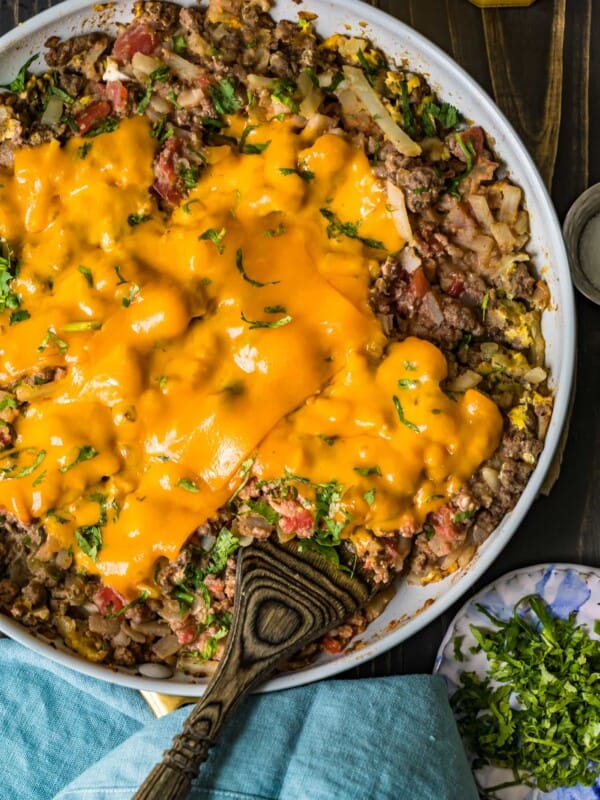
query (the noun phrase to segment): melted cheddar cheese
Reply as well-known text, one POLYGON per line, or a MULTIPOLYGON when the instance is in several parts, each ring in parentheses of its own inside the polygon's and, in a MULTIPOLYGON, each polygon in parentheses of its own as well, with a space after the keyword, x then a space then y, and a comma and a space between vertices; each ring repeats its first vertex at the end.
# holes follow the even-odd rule
POLYGON ((379 532, 402 527, 413 530, 461 485, 498 444, 502 422, 496 405, 474 390, 455 403, 439 389, 447 370, 444 356, 433 345, 414 339, 388 346, 367 301, 370 276, 380 259, 404 246, 393 224, 386 197, 363 152, 331 133, 309 142, 286 122, 272 122, 249 133, 246 143, 269 145, 245 155, 227 146, 207 149, 209 165, 183 205, 166 218, 150 193, 156 144, 143 117, 122 122, 118 131, 88 140, 75 139, 16 152, 14 174, 3 176, 0 192, 0 232, 19 258, 19 274, 11 283, 29 317, 11 325, 8 311, 0 315, 0 382, 28 404, 16 421, 16 446, 1 455, 0 503, 23 521, 42 520, 50 549, 73 548, 77 564, 130 598, 151 584, 157 558, 175 558, 191 532, 226 503, 240 481, 240 465, 253 455, 256 476, 275 479, 292 472, 316 483, 337 480, 345 487, 344 505, 352 520, 347 533, 366 528, 379 532), (347 236, 331 220, 355 224, 347 236), (48 370, 55 371, 51 383, 34 379, 48 370))

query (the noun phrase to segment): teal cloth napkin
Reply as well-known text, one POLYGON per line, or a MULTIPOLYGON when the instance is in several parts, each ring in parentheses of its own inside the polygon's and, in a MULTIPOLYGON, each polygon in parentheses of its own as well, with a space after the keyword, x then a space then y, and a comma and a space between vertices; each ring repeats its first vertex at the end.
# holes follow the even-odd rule
MULTIPOLYGON (((417 675, 364 680, 330 681, 247 698, 225 728, 193 788, 189 800, 477 800, 477 793, 447 700, 447 693, 442 678, 417 675)), ((129 800, 184 722, 190 708, 183 708, 157 720, 136 691, 88 678, 34 654, 11 640, 1 639, 0 648, 0 800, 129 800)))

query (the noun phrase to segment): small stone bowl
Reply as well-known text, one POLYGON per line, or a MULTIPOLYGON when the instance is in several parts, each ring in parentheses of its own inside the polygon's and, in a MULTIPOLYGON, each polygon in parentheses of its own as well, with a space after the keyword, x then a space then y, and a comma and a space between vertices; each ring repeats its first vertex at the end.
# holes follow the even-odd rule
POLYGON ((567 213, 563 226, 563 233, 568 253, 572 280, 577 289, 585 296, 596 304, 600 305, 600 182, 589 188, 577 198, 567 213))

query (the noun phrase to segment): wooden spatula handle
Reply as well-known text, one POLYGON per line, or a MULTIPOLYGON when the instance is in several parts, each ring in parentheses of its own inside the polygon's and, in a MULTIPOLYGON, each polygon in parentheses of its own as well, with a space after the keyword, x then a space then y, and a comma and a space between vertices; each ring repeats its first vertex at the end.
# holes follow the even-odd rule
POLYGON ((227 717, 243 696, 267 678, 282 660, 344 620, 367 601, 369 594, 369 587, 357 578, 348 575, 319 555, 308 552, 299 554, 296 545, 281 546, 267 541, 254 544, 242 551, 238 561, 234 615, 225 653, 205 693, 186 720, 181 734, 175 737, 172 747, 164 753, 163 761, 152 770, 132 800, 184 800, 188 795, 192 782, 227 717))

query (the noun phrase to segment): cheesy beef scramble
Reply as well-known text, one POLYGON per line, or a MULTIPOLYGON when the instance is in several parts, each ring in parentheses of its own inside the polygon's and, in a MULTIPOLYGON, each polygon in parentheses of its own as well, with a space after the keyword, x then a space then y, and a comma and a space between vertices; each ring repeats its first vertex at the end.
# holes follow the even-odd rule
MULTIPOLYGON (((314 15, 301 11, 296 21, 274 22, 264 1, 212 0, 207 9, 141 1, 115 40, 101 32, 48 42, 45 72, 27 62, 2 95, 0 109, 0 292, 0 506, 0 607, 43 637, 57 635, 84 658, 158 675, 207 672, 220 656, 231 619, 237 549, 259 538, 293 539, 385 587, 399 574, 427 583, 463 566, 521 494, 539 454, 552 409, 539 322, 549 291, 533 274, 526 251, 528 220, 519 188, 501 177, 481 127, 465 125, 457 109, 437 99, 422 76, 394 66, 364 38, 318 37, 314 15)), ((320 650, 339 652, 384 605, 381 598, 299 655, 298 664, 320 650)))

